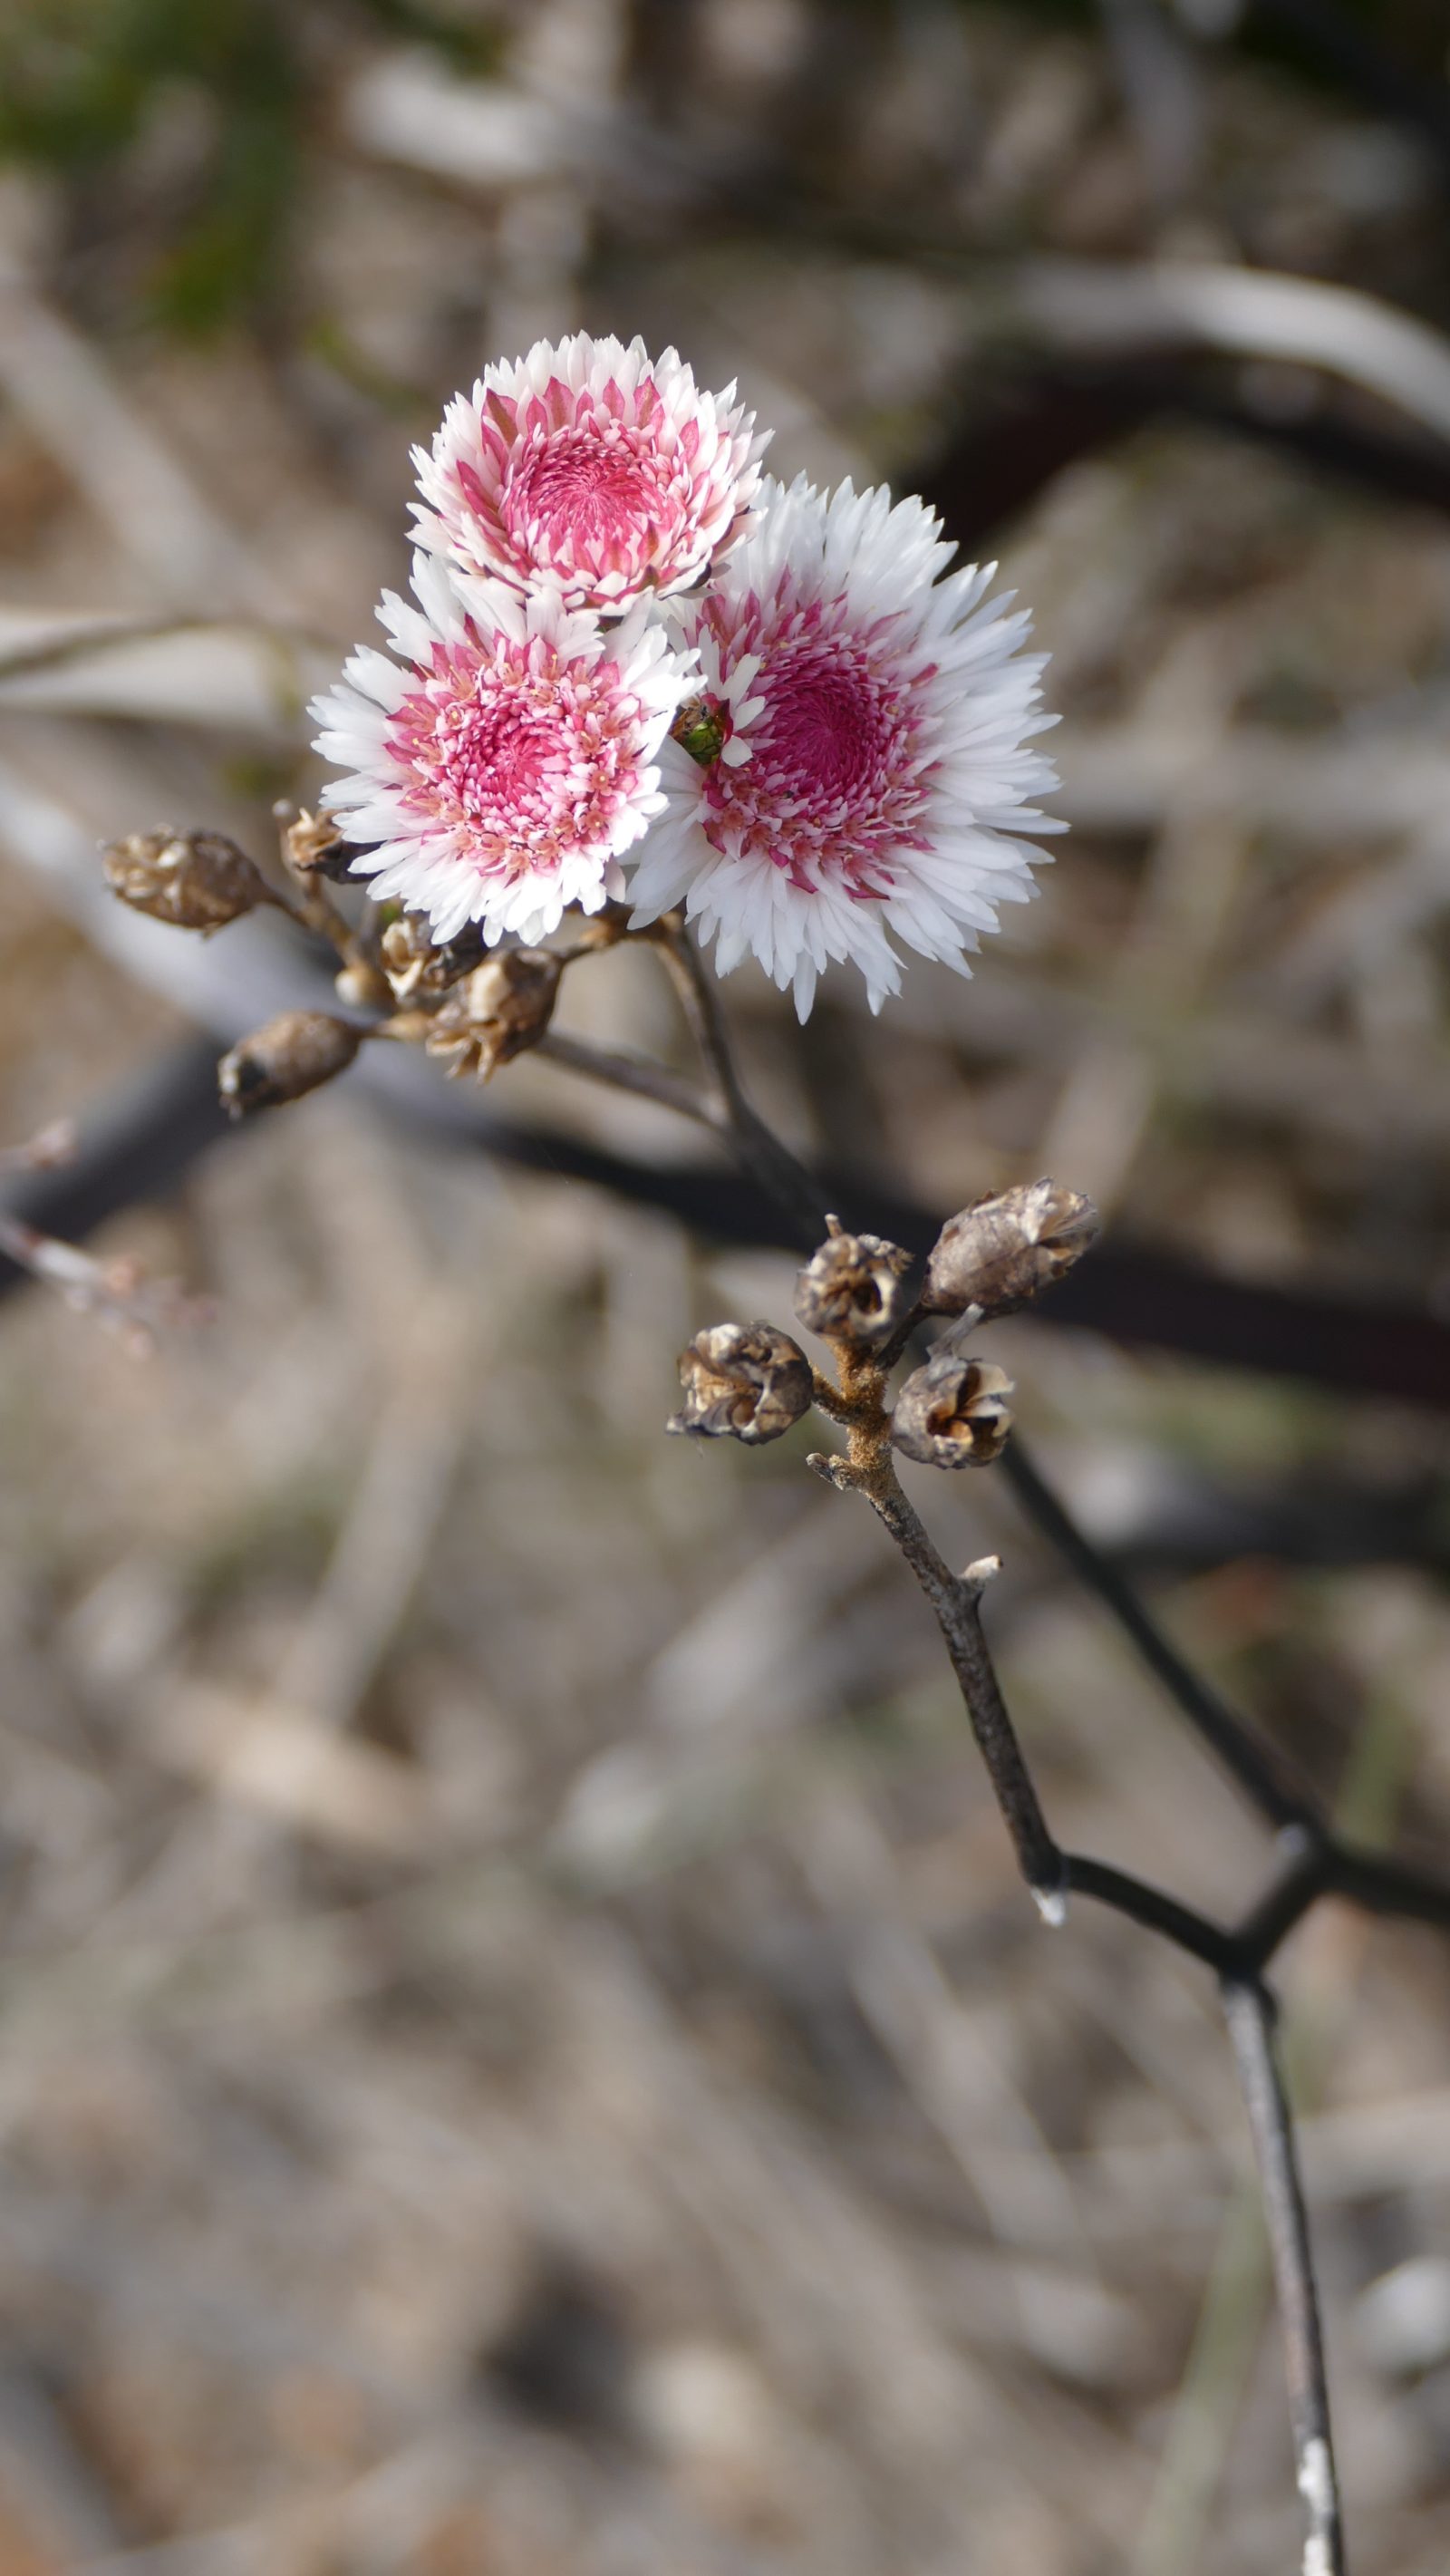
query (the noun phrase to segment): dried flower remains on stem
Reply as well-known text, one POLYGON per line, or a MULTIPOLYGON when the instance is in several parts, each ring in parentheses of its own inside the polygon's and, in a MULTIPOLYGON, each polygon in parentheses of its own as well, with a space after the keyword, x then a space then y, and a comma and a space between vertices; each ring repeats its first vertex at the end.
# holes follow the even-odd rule
POLYGON ((799 1274, 794 1297, 795 1314, 804 1326, 825 1338, 868 1349, 883 1343, 907 1317, 913 1302, 905 1280, 912 1264, 909 1252, 876 1235, 844 1233, 836 1218, 828 1218, 829 1237, 799 1274))
POLYGON ((337 823, 329 812, 296 811, 284 801, 273 809, 274 817, 282 827, 283 848, 289 865, 302 881, 321 876, 335 882, 344 882, 350 871, 351 853, 346 849, 337 823))
POLYGON ((484 1082, 499 1067, 537 1044, 550 1026, 564 962, 550 951, 517 947, 481 964, 441 1002, 425 1043, 428 1054, 443 1061, 451 1077, 471 1073, 484 1082))
POLYGON ((812 1403, 813 1383, 809 1361, 789 1335, 765 1321, 746 1325, 727 1323, 701 1330, 681 1355, 678 1368, 685 1402, 666 1427, 672 1433, 704 1437, 730 1436, 754 1446, 780 1437, 800 1419, 812 1403))
POLYGON ((483 960, 484 942, 476 924, 467 925, 452 941, 436 942, 426 916, 407 913, 388 923, 380 942, 381 966, 396 1001, 403 1003, 425 1002, 448 991, 483 960))
POLYGON ((275 899, 252 860, 228 837, 212 830, 137 832, 104 846, 101 868, 110 890, 131 909, 171 925, 209 934, 275 899))
POLYGON ((1099 1230, 1099 1214, 1090 1199, 1045 1178, 982 1199, 948 1220, 929 1256, 921 1303, 923 1312, 982 1319, 1004 1315, 1018 1309, 1066 1273, 1091 1246, 1099 1230))
POLYGON ((332 1080, 352 1063, 365 1032, 352 1023, 317 1011, 297 1010, 282 1013, 233 1048, 218 1065, 218 1083, 222 1103, 233 1120, 292 1101, 332 1080))
POLYGON ((891 1439, 897 1449, 917 1462, 947 1469, 989 1464, 1000 1455, 1013 1425, 1008 1400, 1013 1391, 1012 1382, 997 1363, 945 1353, 934 1358, 910 1375, 900 1390, 892 1416, 891 1439))

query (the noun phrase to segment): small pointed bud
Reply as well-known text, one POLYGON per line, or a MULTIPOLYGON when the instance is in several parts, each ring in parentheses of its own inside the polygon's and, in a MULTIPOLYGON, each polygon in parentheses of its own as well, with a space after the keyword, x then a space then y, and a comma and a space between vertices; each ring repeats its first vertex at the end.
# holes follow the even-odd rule
POLYGON ((274 817, 283 828, 282 836, 287 860, 301 879, 320 876, 334 882, 347 882, 351 871, 350 851, 334 818, 325 812, 314 814, 304 809, 297 813, 285 800, 274 807, 274 817))
POLYGON ((1002 1452, 1013 1420, 1007 1402, 1013 1390, 1011 1381, 995 1362, 941 1353, 909 1376, 900 1390, 892 1416, 891 1437, 894 1447, 918 1462, 949 1469, 990 1463, 1002 1452))
POLYGON ((435 943, 426 915, 404 914, 387 925, 380 944, 382 966, 396 1000, 405 1003, 419 1002, 446 992, 482 962, 486 954, 481 930, 472 923, 447 943, 435 943))
POLYGON ((1046 1178, 984 1198, 947 1221, 929 1257, 921 1305, 926 1312, 958 1316, 975 1309, 978 1319, 1004 1315, 1023 1305, 1068 1271, 1095 1240, 1101 1222, 1091 1200, 1046 1178))
POLYGON ((485 1082, 496 1069, 538 1043, 551 1023, 563 962, 549 951, 521 948, 507 951, 480 964, 438 1007, 425 1045, 428 1053, 445 1061, 450 1076, 472 1073, 485 1082))
POLYGON ((794 1300, 795 1313, 805 1327, 825 1337, 867 1349, 886 1340, 910 1312, 913 1302, 905 1284, 912 1256, 900 1247, 872 1234, 852 1235, 843 1231, 835 1218, 828 1218, 828 1237, 798 1276, 794 1300))
POLYGON ((809 1409, 814 1391, 809 1361, 790 1336, 765 1321, 746 1326, 728 1323, 702 1330, 680 1355, 679 1374, 686 1401, 667 1425, 669 1432, 707 1437, 731 1436, 754 1446, 781 1437, 809 1409))
POLYGON ((240 1043, 223 1058, 218 1069, 219 1092, 225 1108, 234 1119, 294 1100, 330 1081, 352 1064, 364 1032, 352 1023, 317 1011, 295 1010, 282 1013, 240 1043))
POLYGON ((110 890, 131 908, 169 924, 208 934, 273 899, 253 861, 230 839, 215 831, 135 833, 103 847, 102 870, 110 890))

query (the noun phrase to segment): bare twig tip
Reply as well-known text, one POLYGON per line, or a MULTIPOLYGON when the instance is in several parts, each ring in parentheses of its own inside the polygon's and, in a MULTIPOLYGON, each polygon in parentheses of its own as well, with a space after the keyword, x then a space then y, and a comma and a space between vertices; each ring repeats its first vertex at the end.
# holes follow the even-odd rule
POLYGON ((999 1554, 989 1554, 972 1561, 963 1571, 962 1581, 980 1593, 1002 1570, 1002 1560, 999 1554))
POLYGON ((841 1492, 853 1491, 857 1480, 848 1461, 838 1454, 814 1452, 808 1455, 806 1465, 818 1476, 841 1492))

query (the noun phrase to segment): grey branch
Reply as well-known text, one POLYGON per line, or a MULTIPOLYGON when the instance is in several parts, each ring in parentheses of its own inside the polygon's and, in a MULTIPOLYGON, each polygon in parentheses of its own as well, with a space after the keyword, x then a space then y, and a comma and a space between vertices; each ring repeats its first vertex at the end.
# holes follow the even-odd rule
POLYGON ((1298 2484, 1307 2517, 1302 2576, 1345 2576, 1346 2566, 1321 2327, 1306 2213, 1298 2169, 1291 2114, 1275 2054, 1273 1998, 1261 1984, 1228 1981, 1224 1987, 1224 2006, 1251 2129, 1269 2238, 1286 2362, 1298 2484))

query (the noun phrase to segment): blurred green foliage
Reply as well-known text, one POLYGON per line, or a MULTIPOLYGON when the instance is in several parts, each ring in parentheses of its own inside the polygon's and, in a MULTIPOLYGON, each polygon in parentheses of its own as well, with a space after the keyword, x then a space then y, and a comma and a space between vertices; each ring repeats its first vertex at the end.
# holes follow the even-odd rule
MULTIPOLYGON (((195 172, 160 213, 143 295, 152 320, 193 335, 266 313, 284 277, 283 247, 297 198, 308 139, 340 41, 370 32, 434 48, 465 73, 498 71, 510 25, 483 0, 314 0, 0 0, 0 157, 46 167, 95 205, 177 97, 185 96, 203 139, 195 172)), ((1230 41, 1291 63, 1298 74, 1353 87, 1353 47, 1368 41, 1397 77, 1444 79, 1447 24, 1443 7, 1420 0, 1248 0, 1230 41)), ((1102 28, 1103 0, 1015 0, 1033 19, 1102 28)), ((843 14, 897 13, 902 0, 833 0, 843 14)), ((1004 0, 958 0, 959 6, 1002 14, 1004 0)), ((1171 15, 1177 0, 1156 0, 1171 15)))
POLYGON ((94 193, 117 175, 168 99, 187 92, 206 136, 194 182, 163 228, 146 287, 153 318, 183 333, 205 332, 264 309, 274 288, 328 47, 322 39, 360 25, 433 46, 466 70, 492 69, 500 42, 492 26, 454 22, 417 0, 357 0, 336 8, 327 0, 101 0, 3 0, 0 10, 0 157, 42 166, 94 193))

